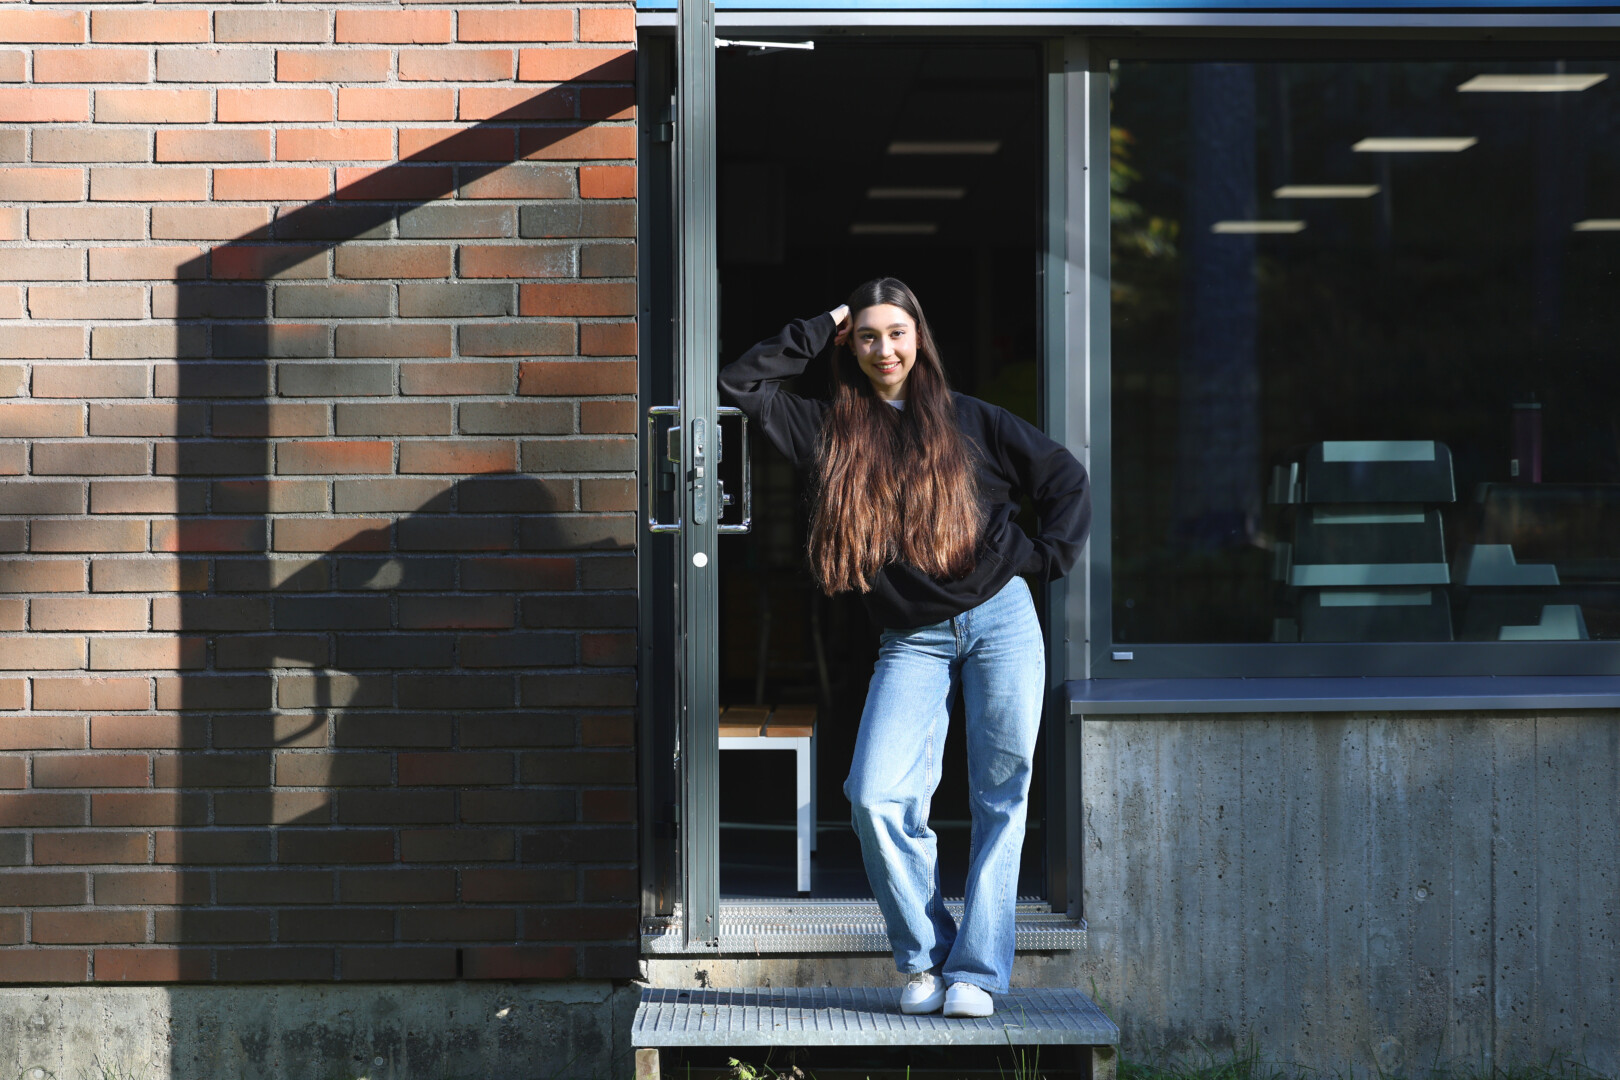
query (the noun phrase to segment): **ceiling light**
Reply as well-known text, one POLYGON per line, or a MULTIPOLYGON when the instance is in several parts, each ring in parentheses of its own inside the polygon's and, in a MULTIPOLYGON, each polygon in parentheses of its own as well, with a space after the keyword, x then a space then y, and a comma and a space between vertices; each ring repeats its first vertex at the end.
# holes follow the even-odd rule
POLYGON ((1620 232, 1620 219, 1586 219, 1575 223, 1573 227, 1576 232, 1620 232))
POLYGON ((1458 152, 1474 146, 1479 141, 1474 137, 1368 137, 1354 144, 1352 148, 1355 152, 1386 153, 1419 152, 1458 152))
POLYGON ((1214 222, 1211 231, 1217 234, 1249 235, 1258 234, 1294 234, 1303 231, 1307 223, 1301 220, 1226 220, 1214 222))
POLYGON ((1379 185, 1286 185, 1276 188, 1272 195, 1277 198, 1324 199, 1355 199, 1368 198, 1379 193, 1380 189, 1379 185))
POLYGON ((999 151, 1001 144, 999 140, 967 140, 901 141, 897 140, 890 143, 887 152, 892 155, 993 155, 999 151))
POLYGON ((1456 88, 1462 92, 1573 92, 1584 91, 1609 77, 1603 73, 1581 74, 1547 74, 1512 75, 1504 74, 1475 76, 1456 88))
POLYGON ((866 194, 869 199, 901 200, 959 200, 965 196, 965 187, 871 187, 866 194))
POLYGON ((932 222, 906 223, 891 223, 870 222, 850 224, 850 235, 896 236, 915 235, 935 235, 938 230, 937 224, 932 222))

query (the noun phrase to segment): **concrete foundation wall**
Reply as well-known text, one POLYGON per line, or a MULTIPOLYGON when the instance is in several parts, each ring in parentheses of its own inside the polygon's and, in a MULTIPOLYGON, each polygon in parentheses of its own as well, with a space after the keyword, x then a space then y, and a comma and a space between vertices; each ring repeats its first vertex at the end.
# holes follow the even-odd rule
POLYGON ((1085 906, 1091 946, 1076 975, 1096 979, 1097 990, 1137 1051, 1199 1041, 1226 1047, 1253 1037, 1265 1053, 1331 1071, 1369 1065, 1409 1069, 1442 1060, 1503 1064, 1567 1052, 1605 1075, 1620 1075, 1620 962, 1615 943, 1620 889, 1620 724, 1609 712, 1532 716, 1454 714, 1088 719, 1083 724, 1085 906))
POLYGON ((133 987, 65 987, 0 989, 0 1076, 25 1080, 77 1080, 81 1077, 123 1080, 459 1080, 463 1078, 514 1080, 627 1077, 633 1073, 632 1053, 626 1042, 637 996, 634 988, 594 981, 558 984, 460 983, 397 985, 332 985, 133 987))

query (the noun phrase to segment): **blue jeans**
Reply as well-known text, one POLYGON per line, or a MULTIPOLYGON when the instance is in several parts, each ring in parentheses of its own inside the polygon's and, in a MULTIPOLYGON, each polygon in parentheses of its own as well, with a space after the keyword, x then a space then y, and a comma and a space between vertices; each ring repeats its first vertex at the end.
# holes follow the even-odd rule
POLYGON ((942 971, 947 982, 963 981, 994 993, 1006 993, 1015 953, 1014 917, 1028 793, 1044 695, 1044 643, 1027 584, 1016 576, 995 596, 949 621, 905 631, 884 631, 845 786, 868 877, 885 921, 900 972, 942 971), (939 781, 952 697, 959 688, 963 696, 972 829, 963 921, 959 928, 944 905, 938 869, 936 835, 928 826, 929 803, 939 781))

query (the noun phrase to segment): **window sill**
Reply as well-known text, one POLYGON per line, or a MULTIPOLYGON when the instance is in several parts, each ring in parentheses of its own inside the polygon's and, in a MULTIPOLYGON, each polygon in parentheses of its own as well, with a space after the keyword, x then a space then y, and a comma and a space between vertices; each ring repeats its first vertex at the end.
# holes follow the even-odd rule
POLYGON ((1620 676, 1485 676, 1481 677, 1386 677, 1119 679, 1075 680, 1066 684, 1071 716, 1225 713, 1312 713, 1378 711, 1506 711, 1536 709, 1620 709, 1620 676))

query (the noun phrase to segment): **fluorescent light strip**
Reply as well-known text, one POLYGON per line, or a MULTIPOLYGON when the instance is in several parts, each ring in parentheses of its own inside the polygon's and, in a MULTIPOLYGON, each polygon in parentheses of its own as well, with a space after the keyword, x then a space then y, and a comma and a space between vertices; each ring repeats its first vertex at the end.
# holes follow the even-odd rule
POLYGON ((1456 88, 1461 92, 1519 92, 1548 93, 1584 91, 1607 79, 1607 75, 1602 73, 1582 74, 1511 74, 1477 75, 1456 88))
POLYGON ((1226 220, 1214 222, 1211 231, 1216 234, 1235 235, 1280 234, 1295 234, 1304 230, 1307 224, 1302 220, 1226 220))
POLYGON ((1284 185, 1274 190, 1273 194, 1275 198, 1320 199, 1359 199, 1368 198, 1379 193, 1380 185, 1307 185, 1284 185))
POLYGON ((855 223, 850 226, 850 235, 892 236, 920 235, 935 235, 939 229, 936 223, 855 223))
POLYGON ((1478 139, 1474 137, 1367 137, 1354 144, 1352 148, 1355 152, 1384 153, 1427 152, 1460 152, 1477 144, 1478 139))
POLYGON ((965 195, 965 187, 871 187, 867 193, 867 198, 877 200, 961 200, 965 195))
POLYGON ((1573 229, 1577 232, 1620 232, 1620 219, 1586 219, 1575 223, 1573 229))
POLYGON ((1001 145, 1000 140, 948 140, 926 141, 919 140, 905 141, 898 140, 890 142, 887 152, 892 155, 992 155, 998 153, 1001 145))

